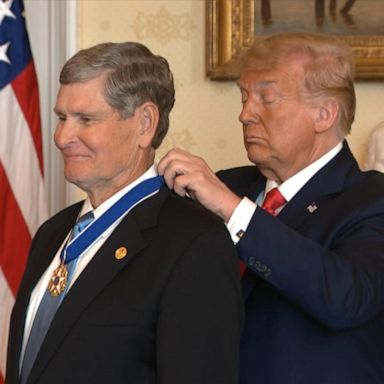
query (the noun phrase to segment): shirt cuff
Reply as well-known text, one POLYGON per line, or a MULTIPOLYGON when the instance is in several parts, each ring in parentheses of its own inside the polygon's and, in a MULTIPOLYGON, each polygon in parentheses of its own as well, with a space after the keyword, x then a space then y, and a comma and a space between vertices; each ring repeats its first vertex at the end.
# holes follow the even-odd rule
POLYGON ((235 209, 230 219, 226 225, 229 232, 234 243, 236 245, 244 234, 252 218, 257 207, 257 204, 250 200, 246 197, 244 197, 235 209))

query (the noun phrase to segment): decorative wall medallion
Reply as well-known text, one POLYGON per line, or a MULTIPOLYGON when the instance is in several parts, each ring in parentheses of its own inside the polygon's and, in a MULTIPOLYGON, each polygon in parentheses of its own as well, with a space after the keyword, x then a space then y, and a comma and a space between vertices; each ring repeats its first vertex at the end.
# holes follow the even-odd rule
POLYGON ((189 40, 192 30, 196 28, 191 17, 188 13, 176 14, 172 14, 166 8, 162 8, 156 13, 149 13, 139 12, 136 17, 135 21, 131 27, 134 31, 139 41, 146 38, 158 40, 162 44, 166 44, 172 39, 189 40))
POLYGON ((178 147, 190 151, 196 144, 193 139, 191 133, 187 130, 181 130, 183 131, 169 133, 164 140, 159 150, 159 154, 165 154, 166 152, 174 147, 178 147))

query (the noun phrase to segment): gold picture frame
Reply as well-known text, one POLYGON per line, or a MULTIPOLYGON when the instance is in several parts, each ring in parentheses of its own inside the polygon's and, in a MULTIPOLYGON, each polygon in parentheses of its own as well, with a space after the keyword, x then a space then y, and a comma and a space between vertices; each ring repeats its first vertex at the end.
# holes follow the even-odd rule
MULTIPOLYGON (((254 0, 207 0, 207 29, 208 33, 207 48, 207 76, 213 80, 233 80, 238 76, 235 67, 236 60, 243 51, 248 48, 257 37, 254 30, 255 22, 254 18, 255 12, 254 0)), ((356 80, 384 80, 384 35, 366 36, 367 35, 343 36, 339 37, 349 43, 354 53, 356 66, 355 77, 356 80)))

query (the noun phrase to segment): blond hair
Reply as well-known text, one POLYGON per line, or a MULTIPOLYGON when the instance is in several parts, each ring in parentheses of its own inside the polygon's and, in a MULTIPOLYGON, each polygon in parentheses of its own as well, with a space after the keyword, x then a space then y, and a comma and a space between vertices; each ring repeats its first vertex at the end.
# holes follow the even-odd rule
POLYGON ((349 133, 355 116, 356 100, 355 92, 353 83, 354 63, 352 51, 347 44, 331 36, 307 33, 293 32, 276 34, 262 39, 257 39, 240 59, 240 71, 274 69, 283 65, 291 60, 301 59, 304 73, 303 98, 309 102, 315 102, 329 97, 335 99, 339 107, 340 111, 336 124, 343 137, 349 133))

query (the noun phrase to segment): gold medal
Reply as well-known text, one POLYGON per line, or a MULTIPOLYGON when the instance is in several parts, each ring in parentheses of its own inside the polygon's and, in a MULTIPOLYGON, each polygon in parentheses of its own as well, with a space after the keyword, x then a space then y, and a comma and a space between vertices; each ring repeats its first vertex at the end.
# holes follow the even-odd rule
POLYGON ((52 296, 55 297, 59 296, 65 289, 67 284, 68 272, 66 267, 64 263, 62 261, 59 266, 59 267, 54 270, 51 278, 48 285, 48 289, 52 296))

